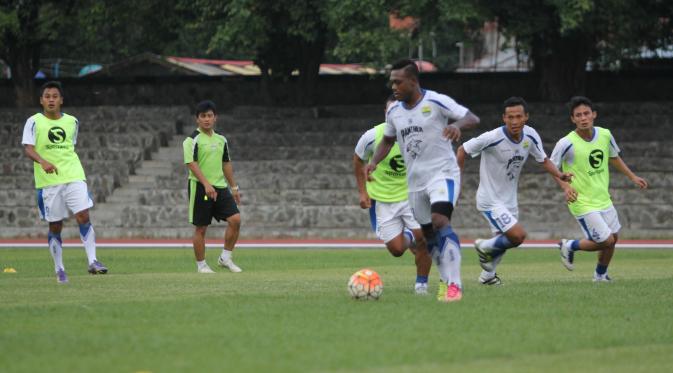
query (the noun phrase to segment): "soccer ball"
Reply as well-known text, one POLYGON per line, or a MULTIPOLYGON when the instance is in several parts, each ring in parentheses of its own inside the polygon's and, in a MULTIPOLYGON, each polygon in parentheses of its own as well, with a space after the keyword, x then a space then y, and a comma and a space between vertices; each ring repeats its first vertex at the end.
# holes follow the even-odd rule
POLYGON ((361 299, 365 300, 372 299, 376 300, 380 297, 383 291, 383 283, 378 273, 370 269, 365 268, 354 273, 350 278, 348 282, 348 290, 351 296, 355 299, 361 299))

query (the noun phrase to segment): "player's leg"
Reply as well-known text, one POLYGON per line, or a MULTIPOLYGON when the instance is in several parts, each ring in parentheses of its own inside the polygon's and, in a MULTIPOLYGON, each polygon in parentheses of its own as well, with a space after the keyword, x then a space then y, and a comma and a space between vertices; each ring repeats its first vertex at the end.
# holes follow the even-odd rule
POLYGON ((56 276, 59 283, 67 283, 68 280, 63 261, 63 253, 61 233, 63 224, 62 220, 68 217, 67 209, 63 193, 64 185, 57 185, 37 190, 38 206, 41 218, 49 223, 48 242, 49 250, 54 262, 56 276))
POLYGON ((96 238, 94 229, 90 221, 89 209, 93 206, 93 201, 89 195, 87 186, 84 181, 78 181, 65 184, 65 199, 69 210, 73 212, 79 227, 80 237, 86 252, 88 263, 88 272, 92 274, 104 274, 108 272, 108 268, 98 261, 96 255, 96 238))
POLYGON ((439 180, 430 184, 427 189, 431 205, 431 214, 432 226, 437 233, 437 237, 439 252, 439 261, 438 266, 441 272, 445 273, 447 277, 447 291, 443 300, 448 302, 461 300, 462 296, 462 282, 460 269, 461 261, 460 241, 458 236, 453 230, 451 224, 451 218, 455 202, 459 193, 460 184, 459 180, 447 179, 443 180, 439 180))
POLYGON ((602 251, 614 247, 615 242, 615 238, 609 225, 599 211, 576 217, 577 221, 585 235, 585 239, 563 239, 559 242, 559 246, 561 257, 561 261, 568 270, 574 270, 574 253, 578 251, 602 251))
POLYGON ((240 213, 233 197, 228 189, 221 189, 217 188, 218 196, 214 208, 213 215, 218 221, 223 219, 227 221, 227 227, 225 231, 224 243, 224 247, 218 259, 218 266, 227 268, 232 272, 238 273, 243 271, 233 261, 232 255, 239 236, 241 223, 240 213))
POLYGON ((417 271, 417 274, 415 286, 415 292, 418 294, 427 294, 429 275, 432 263, 432 259, 428 251, 423 233, 419 226, 411 231, 415 240, 416 244, 413 250, 415 257, 415 263, 417 271))
POLYGON ((210 274, 215 272, 207 265, 205 255, 205 237, 208 227, 212 220, 212 207, 213 201, 207 198, 203 185, 193 180, 189 180, 188 184, 189 206, 189 222, 195 226, 193 237, 193 247, 198 273, 210 274))
POLYGON ((607 273, 609 265, 613 257, 618 239, 618 233, 621 228, 619 221, 617 212, 615 208, 613 207, 601 212, 601 215, 611 231, 613 239, 612 245, 598 252, 598 260, 594 276, 594 281, 599 282, 609 282, 611 280, 607 273))
POLYGON ((489 211, 482 211, 482 214, 489 223, 494 234, 492 238, 483 240, 479 239, 475 240, 475 249, 479 255, 480 264, 484 271, 480 277, 480 281, 483 283, 482 279, 489 279, 495 277, 495 269, 504 254, 508 249, 519 246, 525 240, 526 232, 522 225, 518 223, 517 216, 517 211, 511 211, 503 206, 496 207, 489 211))

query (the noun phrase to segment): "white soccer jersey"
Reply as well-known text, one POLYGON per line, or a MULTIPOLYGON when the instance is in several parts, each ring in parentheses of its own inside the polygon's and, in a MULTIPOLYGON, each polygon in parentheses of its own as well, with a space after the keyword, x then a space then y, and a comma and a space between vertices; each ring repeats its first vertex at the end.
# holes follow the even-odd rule
MULTIPOLYGON (((574 160, 574 148, 571 141, 566 136, 560 139, 556 144, 552 152, 550 159, 556 166, 560 171, 564 160, 569 164, 573 164, 574 160)), ((620 150, 614 138, 611 134, 610 137, 609 157, 612 158, 619 156, 620 150)), ((595 142, 598 138, 598 132, 602 129, 599 127, 594 127, 593 136, 590 142, 595 142)))
POLYGON ((407 167, 408 188, 410 192, 423 190, 430 182, 440 179, 458 179, 460 174, 451 142, 443 136, 443 131, 449 123, 461 119, 468 113, 468 109, 458 104, 451 97, 429 90, 422 90, 423 97, 414 107, 409 108, 402 102, 398 101, 391 106, 386 115, 386 124, 383 135, 396 138, 407 167))
POLYGON ((354 152, 360 159, 364 161, 368 161, 373 154, 375 145, 376 129, 372 128, 364 133, 360 138, 356 145, 354 152))
POLYGON ((521 170, 530 153, 537 162, 543 162, 547 157, 542 146, 542 142, 538 133, 532 127, 524 126, 522 132, 522 136, 519 142, 515 142, 508 134, 504 125, 470 140, 463 144, 464 151, 473 157, 481 155, 480 168, 480 180, 476 198, 478 211, 489 211, 497 206, 503 206, 513 211, 518 211, 517 192, 519 178, 521 170))

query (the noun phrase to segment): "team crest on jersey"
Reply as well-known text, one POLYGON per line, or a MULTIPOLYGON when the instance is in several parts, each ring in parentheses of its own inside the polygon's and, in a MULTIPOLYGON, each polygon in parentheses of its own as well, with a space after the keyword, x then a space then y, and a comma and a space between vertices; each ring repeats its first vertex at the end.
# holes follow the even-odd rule
POLYGON ((528 140, 524 140, 523 145, 522 145, 524 149, 527 149, 530 145, 529 141, 528 140))
POLYGON ((431 112, 431 107, 428 105, 421 107, 422 116, 426 117, 430 116, 431 112))

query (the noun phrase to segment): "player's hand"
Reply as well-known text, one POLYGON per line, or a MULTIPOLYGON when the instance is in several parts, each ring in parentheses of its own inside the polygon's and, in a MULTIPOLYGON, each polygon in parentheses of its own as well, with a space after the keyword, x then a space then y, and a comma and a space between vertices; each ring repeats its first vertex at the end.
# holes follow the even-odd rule
POLYGON ((360 201, 359 201, 361 209, 367 209, 371 207, 371 200, 367 194, 366 193, 364 194, 360 194, 360 201))
POLYGON ((373 179, 372 174, 376 169, 377 165, 375 164, 369 163, 365 166, 364 170, 367 182, 368 181, 374 181, 374 177, 373 179))
POLYGON ((563 181, 569 183, 571 182, 573 177, 574 177, 574 174, 567 172, 563 172, 559 178, 563 181))
POLYGON ((459 141, 461 137, 461 131, 456 125, 452 124, 449 124, 443 131, 443 137, 452 141, 455 142, 459 141))
POLYGON ((570 186, 564 189, 566 200, 569 203, 575 202, 577 199, 578 194, 576 190, 570 186))
POLYGON ((237 190, 232 190, 232 195, 237 205, 240 205, 241 197, 241 195, 240 190, 236 189, 237 190))
POLYGON ((633 179, 630 179, 641 189, 646 189, 648 186, 648 184, 646 180, 635 175, 633 179))
POLYGON ((58 175, 58 171, 56 167, 52 164, 49 162, 45 160, 43 160, 40 164, 42 168, 45 172, 49 174, 54 173, 58 175))
POLYGON ((205 190, 206 196, 210 198, 214 201, 217 199, 217 193, 213 186, 209 184, 204 186, 205 190))

